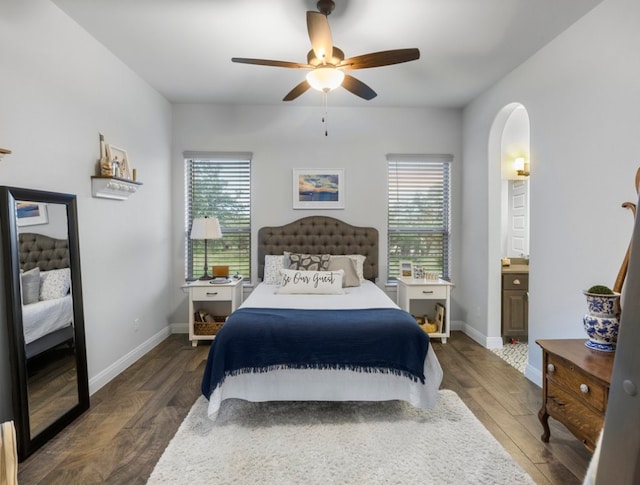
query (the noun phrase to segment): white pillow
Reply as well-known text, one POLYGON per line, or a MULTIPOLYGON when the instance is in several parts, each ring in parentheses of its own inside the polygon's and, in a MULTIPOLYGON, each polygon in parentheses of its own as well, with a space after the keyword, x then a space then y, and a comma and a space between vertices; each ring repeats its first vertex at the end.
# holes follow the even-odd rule
POLYGON ((39 300, 50 300, 64 297, 69 293, 70 287, 70 269, 66 268, 40 272, 41 282, 39 300))
POLYGON ((363 265, 366 258, 366 256, 358 254, 353 254, 351 255, 345 255, 347 256, 354 260, 356 265, 356 271, 361 282, 365 281, 363 273, 363 265))
POLYGON ((343 282, 343 287, 357 287, 361 285, 361 282, 356 269, 356 263, 355 259, 348 256, 338 255, 331 255, 330 257, 328 271, 336 271, 341 269, 344 271, 343 282))
POLYGON ((282 275, 280 271, 283 267, 284 256, 280 255, 265 255, 265 264, 264 268, 263 283, 271 285, 277 285, 281 284, 282 279, 282 275))
POLYGON ((297 270, 281 269, 282 281, 280 288, 276 292, 280 294, 343 294, 342 283, 344 272, 343 270, 333 271, 303 271, 297 270))

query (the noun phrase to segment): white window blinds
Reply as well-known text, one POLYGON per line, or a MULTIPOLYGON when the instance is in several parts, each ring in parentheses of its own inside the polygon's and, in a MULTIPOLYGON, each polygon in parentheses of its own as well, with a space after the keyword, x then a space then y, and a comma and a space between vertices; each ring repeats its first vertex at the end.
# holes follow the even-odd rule
POLYGON ((251 242, 251 153, 230 153, 184 152, 185 164, 185 275, 187 279, 195 279, 202 275, 204 264, 204 240, 190 240, 190 232, 193 219, 207 216, 219 218, 223 238, 207 242, 207 257, 208 265, 229 265, 230 274, 241 273, 247 282, 250 278, 251 242))
POLYGON ((449 279, 450 253, 450 166, 453 159, 452 155, 406 155, 388 154, 387 158, 388 164, 388 227, 387 282, 395 280, 399 273, 399 261, 408 261, 428 272, 435 272, 445 279, 449 279))

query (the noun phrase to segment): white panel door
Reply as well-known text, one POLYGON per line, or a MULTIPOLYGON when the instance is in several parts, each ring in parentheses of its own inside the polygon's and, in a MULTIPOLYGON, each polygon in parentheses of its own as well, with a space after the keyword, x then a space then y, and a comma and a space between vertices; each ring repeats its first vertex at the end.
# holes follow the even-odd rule
POLYGON ((509 183, 509 219, 507 239, 508 241, 508 257, 529 257, 529 180, 516 180, 509 183))

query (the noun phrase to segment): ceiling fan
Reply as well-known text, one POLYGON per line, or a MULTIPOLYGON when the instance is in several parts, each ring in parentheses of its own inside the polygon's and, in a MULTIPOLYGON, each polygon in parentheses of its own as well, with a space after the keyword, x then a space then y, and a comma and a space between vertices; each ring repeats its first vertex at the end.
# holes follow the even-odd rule
POLYGON ((310 70, 305 79, 293 88, 282 100, 290 102, 306 92, 310 87, 326 93, 340 86, 346 89, 353 94, 366 100, 370 100, 377 96, 376 92, 363 82, 344 72, 351 70, 386 66, 416 60, 420 57, 419 49, 413 48, 390 50, 366 54, 345 59, 344 52, 333 44, 327 17, 335 8, 334 0, 319 0, 317 4, 318 12, 308 10, 306 15, 308 32, 312 48, 307 55, 307 64, 274 60, 233 57, 231 62, 269 66, 310 70))

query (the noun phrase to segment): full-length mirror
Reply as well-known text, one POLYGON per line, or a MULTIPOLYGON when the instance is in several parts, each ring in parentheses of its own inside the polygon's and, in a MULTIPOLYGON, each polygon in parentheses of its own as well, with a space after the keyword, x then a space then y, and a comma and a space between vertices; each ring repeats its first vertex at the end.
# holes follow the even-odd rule
POLYGON ((12 377, 12 397, 18 442, 19 458, 23 460, 89 407, 89 401, 77 221, 76 197, 72 195, 0 186, 1 192, 0 226, 2 233, 6 318, 9 330, 12 377))

